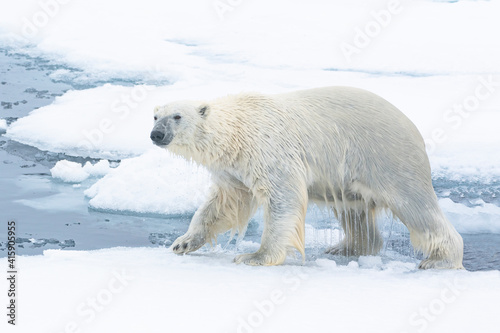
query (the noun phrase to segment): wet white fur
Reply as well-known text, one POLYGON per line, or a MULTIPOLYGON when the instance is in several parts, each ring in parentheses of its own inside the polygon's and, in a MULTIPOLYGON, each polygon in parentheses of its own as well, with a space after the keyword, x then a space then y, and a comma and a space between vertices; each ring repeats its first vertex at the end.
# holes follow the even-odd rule
POLYGON ((296 249, 304 256, 304 221, 308 202, 325 204, 333 210, 342 223, 346 236, 342 242, 327 251, 331 253, 363 255, 377 253, 383 243, 375 222, 375 216, 381 210, 388 209, 408 227, 413 246, 428 256, 421 264, 420 268, 462 268, 463 245, 462 238, 442 213, 432 186, 430 168, 422 137, 412 122, 400 111, 384 99, 364 90, 346 87, 328 87, 274 95, 247 93, 224 97, 208 102, 175 102, 155 109, 155 115, 160 118, 179 113, 183 118, 171 128, 174 138, 167 148, 173 152, 207 167, 212 174, 214 183, 207 201, 195 214, 186 234, 178 238, 172 246, 175 253, 186 253, 197 249, 227 230, 243 232, 250 218, 259 206, 263 206, 265 224, 260 248, 256 253, 240 255, 234 261, 257 265, 282 264, 290 250, 296 249))

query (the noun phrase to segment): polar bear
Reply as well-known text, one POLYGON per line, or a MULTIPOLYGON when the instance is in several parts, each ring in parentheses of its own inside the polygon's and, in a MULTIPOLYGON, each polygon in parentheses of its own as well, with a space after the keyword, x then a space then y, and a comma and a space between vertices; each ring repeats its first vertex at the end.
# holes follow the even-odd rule
POLYGON ((275 265, 283 263, 288 253, 298 250, 304 259, 305 214, 309 202, 328 206, 340 221, 345 234, 344 240, 326 251, 331 254, 350 255, 374 255, 382 248, 383 240, 376 224, 376 215, 387 208, 409 228, 412 245, 428 256, 420 264, 420 268, 462 268, 463 240, 441 211, 431 181, 430 167, 423 140, 415 125, 399 110, 381 97, 364 90, 348 87, 328 87, 273 95, 246 93, 223 97, 208 102, 182 101, 156 107, 154 111, 154 126, 150 137, 155 144, 189 160, 205 166, 212 174, 213 185, 206 201, 196 212, 186 233, 175 241, 171 247, 174 252, 180 254, 191 252, 214 240, 218 234, 228 231, 244 233, 249 219, 261 205, 264 212, 264 226, 260 248, 256 253, 238 255, 234 262, 252 265, 275 265))

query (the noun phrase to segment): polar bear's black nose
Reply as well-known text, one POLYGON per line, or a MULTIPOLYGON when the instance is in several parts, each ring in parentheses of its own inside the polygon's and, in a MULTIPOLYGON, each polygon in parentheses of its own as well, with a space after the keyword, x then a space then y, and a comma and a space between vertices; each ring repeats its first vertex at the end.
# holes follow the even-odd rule
POLYGON ((153 130, 151 133, 150 137, 153 142, 157 143, 162 141, 164 137, 165 136, 163 132, 157 130, 153 130))

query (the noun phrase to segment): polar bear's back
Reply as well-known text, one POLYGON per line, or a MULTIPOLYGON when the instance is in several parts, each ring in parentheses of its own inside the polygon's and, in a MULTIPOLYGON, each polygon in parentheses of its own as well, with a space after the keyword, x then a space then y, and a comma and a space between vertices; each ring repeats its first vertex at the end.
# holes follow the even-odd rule
POLYGON ((381 97, 365 90, 351 87, 326 87, 299 91, 273 96, 286 107, 277 109, 283 112, 290 112, 290 116, 305 120, 299 126, 309 123, 314 123, 321 128, 322 132, 326 130, 327 132, 333 127, 348 136, 353 133, 356 137, 362 136, 371 137, 370 133, 360 133, 359 129, 367 131, 371 130, 371 134, 386 134, 390 133, 394 136, 408 139, 410 137, 424 145, 420 134, 414 124, 397 108, 381 97))
MULTIPOLYGON (((383 149, 393 149, 399 146, 398 153, 410 149, 425 154, 424 142, 417 128, 406 115, 382 97, 361 89, 348 87, 326 87, 299 91, 271 96, 276 105, 270 117, 286 119, 288 135, 295 136, 306 144, 315 145, 333 144, 343 146, 347 149, 359 148, 376 150, 383 149)), ((279 122, 279 120, 275 120, 270 123, 279 122)))
POLYGON ((416 179, 430 179, 430 168, 423 139, 415 125, 400 110, 384 99, 365 90, 348 87, 326 87, 276 95, 272 97, 278 104, 276 117, 286 117, 288 126, 287 132, 288 140, 302 142, 308 166, 316 173, 322 173, 329 178, 344 183, 356 179, 372 188, 398 186, 405 181, 409 186, 416 179), (331 166, 330 170, 324 170, 325 166, 331 166), (394 183, 391 179, 397 179, 394 183))

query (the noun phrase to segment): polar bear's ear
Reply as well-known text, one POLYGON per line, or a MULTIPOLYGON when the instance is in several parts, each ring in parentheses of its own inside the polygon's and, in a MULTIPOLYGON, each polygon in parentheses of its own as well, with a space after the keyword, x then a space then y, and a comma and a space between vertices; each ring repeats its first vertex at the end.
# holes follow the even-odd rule
POLYGON ((155 106, 154 111, 155 114, 160 108, 160 106, 155 106))
POLYGON ((199 114, 203 117, 207 116, 209 111, 209 106, 205 104, 204 104, 200 106, 198 110, 199 114))

